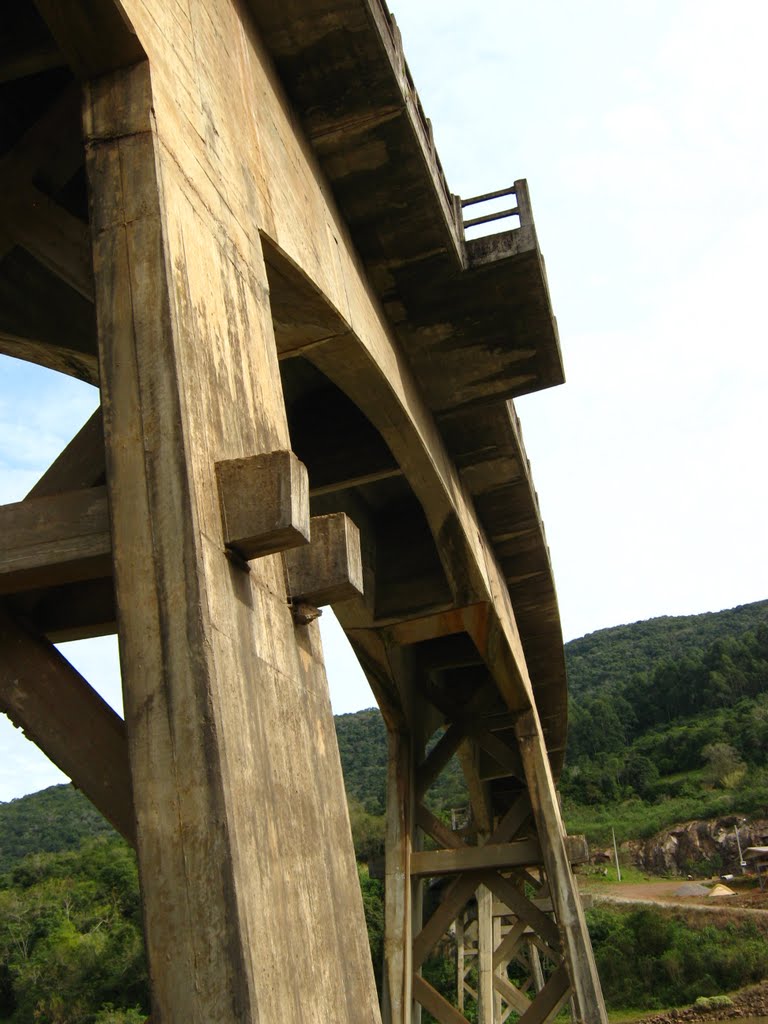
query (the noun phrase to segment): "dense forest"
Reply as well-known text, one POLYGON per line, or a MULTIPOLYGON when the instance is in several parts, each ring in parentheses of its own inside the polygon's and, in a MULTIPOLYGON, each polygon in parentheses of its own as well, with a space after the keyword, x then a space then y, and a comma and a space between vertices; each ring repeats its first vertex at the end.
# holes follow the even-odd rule
POLYGON ((570 694, 577 699, 583 692, 599 690, 604 684, 622 680, 647 671, 663 661, 675 661, 693 652, 704 650, 717 640, 730 638, 756 629, 768 621, 768 599, 717 612, 685 616, 664 616, 599 630, 567 643, 565 649, 570 694))
MULTIPOLYGON (((602 840, 612 824, 628 838, 683 819, 730 811, 766 813, 768 806, 768 601, 712 615, 657 619, 599 632, 565 645, 571 689, 569 751, 561 786, 568 828, 602 840)), ((78 791, 62 785, 0 806, 0 1024, 139 1024, 148 1014, 148 988, 141 933, 138 882, 134 856, 78 791)), ((587 914, 608 1005, 615 1009, 680 1005, 761 979, 766 973, 766 934, 760 925, 747 921, 723 929, 697 927, 667 912, 599 907, 587 914)), ((386 735, 377 709, 335 719, 374 965, 379 983, 383 941, 383 886, 366 868, 382 851, 386 771, 386 735)), ((434 811, 446 815, 466 799, 455 761, 428 797, 434 811)), ((451 958, 429 961, 424 972, 448 998, 456 992, 451 958)))
POLYGON ((111 826, 88 800, 71 786, 64 785, 49 788, 27 797, 0 804, 0 874, 7 871, 25 855, 78 849, 84 840, 101 836, 114 837, 115 833, 111 826))
MULTIPOLYGON (((148 1013, 148 983, 141 929, 139 893, 135 857, 125 843, 114 835, 85 841, 77 850, 26 855, 0 878, 0 1021, 27 1024, 144 1024, 148 1013)), ((45 791, 50 803, 56 801, 68 787, 45 791)), ((58 827, 51 825, 44 830, 48 843, 53 841, 58 827)))
POLYGON ((561 785, 567 822, 574 831, 585 831, 593 839, 607 839, 609 818, 626 839, 648 835, 677 821, 734 812, 763 815, 768 805, 768 602, 761 602, 714 615, 657 619, 594 634, 565 646, 569 673, 576 680, 570 695, 568 753, 561 785), (590 655, 600 668, 590 668, 590 655))

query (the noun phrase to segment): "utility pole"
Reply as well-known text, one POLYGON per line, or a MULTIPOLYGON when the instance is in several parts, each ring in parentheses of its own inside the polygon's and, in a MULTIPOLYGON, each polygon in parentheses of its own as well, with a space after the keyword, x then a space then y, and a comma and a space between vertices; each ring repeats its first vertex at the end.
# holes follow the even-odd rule
POLYGON ((613 845, 614 849, 615 859, 617 874, 617 880, 621 883, 621 871, 620 867, 615 831, 613 827, 612 828, 613 845))
MULTIPOLYGON (((735 827, 735 834, 736 838, 740 864, 742 871, 747 867, 746 862, 743 857, 739 834, 739 828, 740 824, 738 820, 735 827)), ((741 823, 745 823, 747 819, 743 819, 741 823)))

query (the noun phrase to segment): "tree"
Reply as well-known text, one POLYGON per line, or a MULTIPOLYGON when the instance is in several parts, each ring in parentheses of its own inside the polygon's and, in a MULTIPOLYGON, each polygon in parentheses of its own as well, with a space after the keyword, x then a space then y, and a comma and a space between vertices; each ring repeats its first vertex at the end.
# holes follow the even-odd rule
POLYGON ((622 779, 642 798, 646 798, 652 795, 653 785, 659 780, 659 771, 655 763, 647 757, 633 751, 627 757, 622 775, 622 779))
POLYGON ((740 782, 747 770, 737 751, 731 745, 721 742, 715 742, 704 747, 702 751, 702 757, 706 764, 706 776, 710 784, 726 789, 735 787, 740 782))

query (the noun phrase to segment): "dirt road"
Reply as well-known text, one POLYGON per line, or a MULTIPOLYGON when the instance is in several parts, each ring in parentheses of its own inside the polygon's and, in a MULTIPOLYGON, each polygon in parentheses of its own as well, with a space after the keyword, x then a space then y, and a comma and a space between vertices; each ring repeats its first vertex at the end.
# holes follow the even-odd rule
MULTIPOLYGON (((643 904, 685 907, 700 907, 707 910, 720 912, 726 910, 736 913, 740 917, 742 912, 748 916, 752 914, 764 915, 768 910, 768 891, 762 893, 758 887, 747 890, 739 889, 734 896, 713 897, 708 895, 686 896, 679 896, 675 894, 685 882, 684 878, 668 881, 658 881, 643 883, 619 883, 596 886, 589 890, 596 901, 620 903, 639 903, 643 904)), ((707 884, 714 885, 717 879, 711 879, 707 884)))

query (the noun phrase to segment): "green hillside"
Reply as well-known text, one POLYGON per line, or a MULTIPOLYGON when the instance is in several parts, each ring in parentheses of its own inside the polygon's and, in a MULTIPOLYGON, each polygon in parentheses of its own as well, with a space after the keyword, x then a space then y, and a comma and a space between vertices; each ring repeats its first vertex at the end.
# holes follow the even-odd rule
POLYGON ((84 840, 101 836, 115 836, 114 830, 89 801, 71 785, 60 785, 5 803, 0 803, 0 875, 28 854, 33 854, 77 850, 84 840))
POLYGON ((664 616, 599 630, 565 644, 565 652, 570 694, 574 699, 588 691, 593 693, 604 686, 619 682, 637 673, 644 673, 661 661, 676 660, 707 647, 716 641, 741 634, 768 622, 768 599, 721 611, 687 616, 664 616))
POLYGON ((371 708, 354 713, 335 716, 335 725, 346 789, 348 798, 358 802, 368 814, 381 815, 385 812, 386 796, 387 747, 386 731, 382 717, 377 708, 371 708))
POLYGON ((570 667, 573 647, 578 647, 577 667, 568 670, 578 681, 571 691, 568 754, 561 785, 567 823, 573 831, 584 831, 592 840, 607 841, 612 825, 623 838, 645 837, 678 821, 733 813, 763 815, 768 804, 768 601, 711 615, 655 620, 613 630, 605 630, 566 646, 570 667), (642 650, 656 652, 643 660, 642 650))
MULTIPOLYGON (((568 756, 561 784, 568 827, 601 842, 615 824, 625 838, 646 835, 676 821, 722 814, 735 809, 746 814, 764 810, 768 799, 768 600, 723 611, 692 616, 664 617, 602 630, 568 643, 565 647, 571 693, 568 756)), ((26 853, 75 849, 83 839, 112 831, 80 793, 65 785, 0 806, 0 873, 26 853)), ((386 794, 386 731, 377 708, 336 717, 336 729, 358 851, 366 859, 380 852, 386 794)), ((446 812, 467 802, 459 768, 455 759, 427 796, 433 810, 446 812)))

